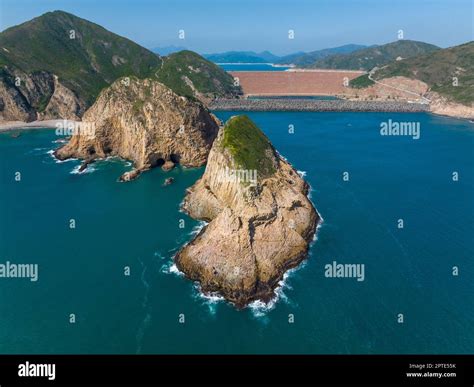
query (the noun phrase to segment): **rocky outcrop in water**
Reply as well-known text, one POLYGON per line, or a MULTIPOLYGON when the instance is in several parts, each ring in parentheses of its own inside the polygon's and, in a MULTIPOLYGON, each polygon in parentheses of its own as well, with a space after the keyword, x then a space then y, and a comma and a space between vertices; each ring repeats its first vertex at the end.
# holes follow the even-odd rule
POLYGON ((211 150, 204 175, 188 192, 182 207, 194 218, 210 222, 197 237, 180 250, 175 258, 177 266, 189 278, 199 282, 203 292, 218 292, 238 307, 242 307, 254 300, 269 301, 274 295, 274 290, 287 270, 296 266, 304 259, 320 218, 307 196, 308 186, 291 165, 279 156, 264 134, 245 116, 232 117, 221 130, 211 150))
POLYGON ((167 87, 157 81, 149 79, 126 78, 118 80, 100 94, 96 102, 84 115, 79 132, 74 135, 68 143, 54 153, 58 159, 79 158, 87 160, 115 156, 133 161, 135 170, 123 176, 122 180, 127 181, 137 177, 141 171, 157 166, 164 165, 168 168, 177 163, 187 167, 201 166, 206 162, 209 151, 218 131, 218 121, 201 103, 179 96, 167 87))

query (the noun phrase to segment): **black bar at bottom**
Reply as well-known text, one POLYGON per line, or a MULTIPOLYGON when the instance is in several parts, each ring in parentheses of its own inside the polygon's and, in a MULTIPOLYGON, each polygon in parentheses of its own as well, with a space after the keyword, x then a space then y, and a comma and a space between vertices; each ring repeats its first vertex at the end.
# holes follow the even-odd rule
POLYGON ((0 383, 2 387, 12 385, 41 385, 96 384, 107 385, 134 384, 193 384, 204 383, 209 385, 234 383, 243 384, 286 384, 315 383, 357 385, 451 385, 474 386, 474 355, 222 355, 41 355, 0 355, 0 383), (52 373, 54 363, 54 376, 52 373))

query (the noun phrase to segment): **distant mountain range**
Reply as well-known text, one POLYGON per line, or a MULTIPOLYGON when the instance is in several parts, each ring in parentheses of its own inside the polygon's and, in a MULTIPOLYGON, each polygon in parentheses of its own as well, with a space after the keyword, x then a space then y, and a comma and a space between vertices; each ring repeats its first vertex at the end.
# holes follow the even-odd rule
POLYGON ((277 56, 268 51, 259 52, 247 51, 230 51, 221 53, 205 54, 202 56, 215 63, 269 63, 287 65, 293 64, 299 67, 302 66, 311 64, 320 59, 330 55, 345 53, 349 53, 359 49, 367 47, 363 45, 349 44, 343 46, 315 51, 309 52, 300 51, 286 56, 277 56))
POLYGON ((305 53, 297 53, 285 56, 276 61, 276 63, 281 64, 293 64, 299 67, 304 67, 309 66, 313 64, 318 60, 328 57, 332 55, 341 54, 348 54, 353 52, 368 47, 364 45, 350 44, 341 46, 314 51, 305 53))
POLYGON ((399 41, 377 46, 373 46, 354 51, 350 53, 327 56, 303 67, 310 68, 337 69, 363 70, 368 71, 375 67, 379 67, 397 59, 404 59, 433 52, 440 48, 431 44, 409 40, 399 40, 399 41))
POLYGON ((232 77, 218 66, 206 60, 197 54, 185 51, 181 55, 173 54, 165 59, 128 39, 115 34, 96 24, 62 11, 53 11, 8 29, 0 33, 0 119, 31 121, 35 119, 64 118, 79 119, 84 112, 96 99, 102 89, 108 86, 118 78, 126 76, 135 76, 139 78, 156 78, 179 94, 196 98, 218 96, 235 96, 241 90, 233 85, 234 81, 232 77))
POLYGON ((389 44, 367 46, 363 45, 351 44, 309 52, 300 52, 285 56, 279 57, 267 51, 259 53, 248 51, 233 51, 215 54, 204 54, 206 58, 216 63, 270 63, 284 65, 294 65, 299 68, 349 69, 369 71, 374 67, 383 65, 397 59, 404 59, 431 52, 438 50, 439 47, 426 43, 408 40, 400 40, 389 44))
POLYGON ((251 51, 229 51, 227 52, 211 54, 204 54, 203 56, 207 59, 215 63, 274 63, 281 58, 268 51, 265 51, 258 53, 251 51))

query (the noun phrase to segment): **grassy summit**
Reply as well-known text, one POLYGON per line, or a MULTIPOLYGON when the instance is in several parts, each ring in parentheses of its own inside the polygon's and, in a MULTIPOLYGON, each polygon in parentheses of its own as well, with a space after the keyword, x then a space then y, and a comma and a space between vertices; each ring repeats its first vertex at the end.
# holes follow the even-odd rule
POLYGON ((228 149, 235 161, 241 169, 252 170, 257 170, 260 177, 267 177, 271 175, 275 172, 274 162, 275 158, 275 153, 273 147, 268 139, 260 129, 245 115, 240 115, 229 119, 225 125, 222 146, 228 149))

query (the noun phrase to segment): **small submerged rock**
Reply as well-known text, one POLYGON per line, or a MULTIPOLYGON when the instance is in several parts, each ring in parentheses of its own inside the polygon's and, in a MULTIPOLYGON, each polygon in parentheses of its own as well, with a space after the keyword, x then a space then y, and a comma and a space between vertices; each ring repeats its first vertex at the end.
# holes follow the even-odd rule
POLYGON ((88 159, 90 160, 85 160, 81 165, 79 168, 78 172, 80 173, 87 169, 88 165, 89 165, 95 161, 96 160, 94 160, 88 159))
POLYGON ((167 160, 161 167, 163 171, 168 171, 172 170, 175 166, 175 163, 173 161, 169 160, 167 160))
POLYGON ((166 186, 172 184, 174 182, 174 178, 172 177, 170 177, 166 179, 165 180, 163 185, 166 186))
POLYGON ((119 181, 122 182, 128 182, 133 180, 137 178, 141 174, 141 170, 135 169, 126 172, 120 176, 119 181))

